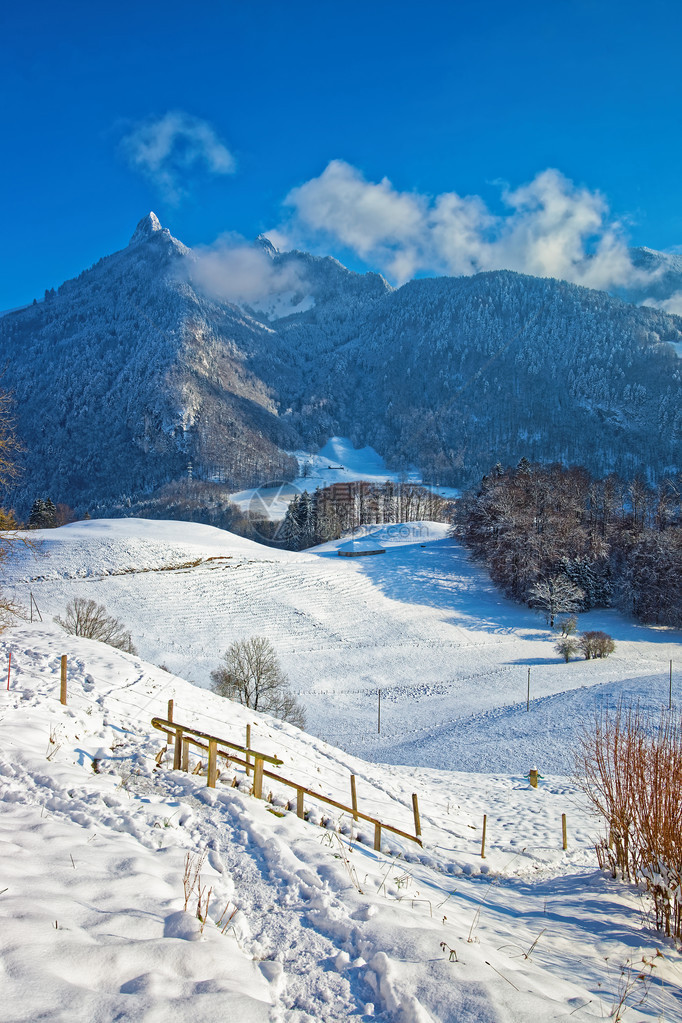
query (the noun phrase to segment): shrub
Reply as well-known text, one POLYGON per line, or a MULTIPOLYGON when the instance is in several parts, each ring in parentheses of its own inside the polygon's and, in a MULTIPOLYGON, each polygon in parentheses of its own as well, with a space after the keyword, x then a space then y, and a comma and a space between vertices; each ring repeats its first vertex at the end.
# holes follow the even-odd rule
POLYGON ((54 621, 70 634, 100 641, 129 653, 136 654, 137 651, 132 642, 131 634, 118 619, 109 614, 103 605, 97 604, 94 600, 77 597, 70 601, 66 608, 65 619, 55 616, 54 621))
POLYGON ((579 641, 581 650, 584 655, 585 659, 595 659, 608 657, 615 649, 615 643, 611 636, 604 632, 595 630, 586 632, 581 635, 579 641))
POLYGON ((665 710, 656 722, 636 708, 625 709, 620 704, 615 711, 605 711, 598 715, 593 726, 583 734, 577 760, 579 780, 593 807, 607 821, 607 835, 595 845, 600 866, 609 868, 614 876, 645 884, 653 900, 657 928, 667 935, 682 939, 682 717, 674 710, 665 710))
POLYGON ((290 691, 288 681, 281 668, 274 648, 268 638, 256 636, 247 640, 235 641, 223 655, 224 664, 212 672, 213 691, 226 698, 235 700, 252 709, 271 714, 300 728, 305 728, 305 711, 290 691))

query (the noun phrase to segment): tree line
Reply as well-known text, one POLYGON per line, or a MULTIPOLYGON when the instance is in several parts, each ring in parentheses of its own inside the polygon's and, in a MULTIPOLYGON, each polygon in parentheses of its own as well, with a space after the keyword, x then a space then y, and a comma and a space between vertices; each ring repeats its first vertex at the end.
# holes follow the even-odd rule
POLYGON ((682 627, 682 474, 676 474, 652 488, 641 476, 627 481, 614 474, 595 479, 584 467, 533 463, 524 458, 513 468, 496 465, 477 487, 464 494, 457 506, 454 532, 488 569, 494 582, 511 598, 556 614, 613 605, 649 624, 682 627))

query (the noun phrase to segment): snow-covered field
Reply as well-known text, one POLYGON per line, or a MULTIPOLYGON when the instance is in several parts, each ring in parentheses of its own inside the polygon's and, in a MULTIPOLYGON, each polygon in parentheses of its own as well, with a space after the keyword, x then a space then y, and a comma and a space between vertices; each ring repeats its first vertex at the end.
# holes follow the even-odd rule
POLYGON ((45 619, 62 613, 72 596, 93 597, 126 624, 142 657, 206 687, 222 653, 234 639, 265 633, 273 642, 294 689, 306 707, 310 732, 368 759, 459 770, 526 772, 535 760, 542 771, 571 772, 571 739, 578 720, 592 717, 595 707, 625 691, 657 705, 668 695, 669 659, 675 661, 674 690, 682 687, 681 633, 643 628, 611 611, 581 616, 580 628, 605 628, 617 641, 616 653, 607 660, 564 664, 554 649, 555 637, 537 614, 504 599, 439 522, 382 527, 370 533, 388 547, 380 557, 339 558, 332 543, 302 554, 267 548, 212 527, 131 519, 94 521, 42 532, 43 558, 24 556, 11 567, 6 587, 26 606, 31 591, 45 619), (531 670, 531 711, 526 713, 528 666, 531 670), (381 734, 377 732, 378 690, 382 689, 381 734))
POLYGON ((4 1021, 251 1021, 383 1020, 395 1023, 510 1023, 610 1019, 623 994, 633 1022, 682 1018, 682 962, 672 946, 653 931, 643 896, 597 871, 592 841, 599 828, 569 775, 576 733, 599 705, 625 692, 655 707, 667 701, 669 660, 680 660, 680 633, 644 629, 611 612, 583 616, 581 627, 606 627, 619 646, 608 661, 561 663, 538 616, 503 600, 438 523, 376 531, 387 553, 360 559, 338 558, 331 544, 307 554, 274 551, 206 526, 109 519, 44 532, 40 559, 23 554, 10 565, 2 585, 27 605, 32 593, 44 619, 12 628, 0 639, 0 667, 12 652, 11 688, 0 687, 1 884, 0 989, 4 1021), (411 794, 419 794, 424 848, 383 831, 382 853, 373 852, 371 824, 352 826, 349 816, 307 799, 308 823, 284 808, 293 790, 267 781, 270 804, 253 799, 243 774, 227 768, 213 792, 201 776, 174 772, 168 754, 155 766, 164 736, 149 724, 173 698, 176 720, 240 743, 251 722, 253 747, 282 758, 281 775, 348 804, 351 772, 356 776, 360 809, 406 831, 413 831, 411 794), (254 634, 270 636, 308 713, 310 735, 227 702, 182 678, 204 683, 229 641, 254 634), (141 653, 138 657, 66 635, 51 621, 73 596, 93 597, 124 621, 141 653), (213 890, 203 935, 195 916, 196 896, 183 914, 183 858, 206 852, 202 883, 213 890), (59 704, 59 656, 69 657, 68 706, 59 704), (524 776, 535 761, 545 779, 532 790, 524 776), (650 986, 640 960, 659 949, 650 986), (479 857, 483 814, 487 815, 486 859, 479 857), (377 734, 377 689, 382 688, 382 732, 377 734), (568 851, 562 851, 561 816, 568 819, 568 851), (526 713, 527 668, 531 666, 531 704, 526 713))

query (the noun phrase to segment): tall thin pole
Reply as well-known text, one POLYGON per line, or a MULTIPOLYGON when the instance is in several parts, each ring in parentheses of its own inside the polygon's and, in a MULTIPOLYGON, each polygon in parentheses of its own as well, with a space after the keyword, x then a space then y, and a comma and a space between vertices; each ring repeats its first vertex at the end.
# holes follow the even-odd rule
POLYGON ((672 674, 673 662, 671 658, 670 663, 670 668, 669 691, 669 710, 673 709, 672 708, 672 674))
POLYGON ((380 734, 381 728, 381 691, 379 688, 378 695, 378 734, 380 734))
POLYGON ((529 711, 530 693, 530 682, 531 670, 528 666, 527 687, 527 712, 529 711))
POLYGON ((60 701, 62 705, 67 705, 67 655, 61 655, 61 678, 60 701))

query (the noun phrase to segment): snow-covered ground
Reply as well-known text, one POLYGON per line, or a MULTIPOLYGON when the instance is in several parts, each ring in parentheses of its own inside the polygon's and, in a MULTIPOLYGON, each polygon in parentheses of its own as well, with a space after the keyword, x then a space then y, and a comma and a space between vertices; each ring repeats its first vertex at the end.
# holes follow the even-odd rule
POLYGON ((299 461, 300 475, 290 483, 278 483, 272 486, 244 490, 230 495, 230 500, 244 511, 249 511, 273 520, 284 519, 288 505, 294 496, 306 490, 310 493, 338 482, 354 482, 362 480, 381 485, 388 481, 412 483, 428 485, 429 489, 445 498, 454 498, 460 494, 456 488, 442 487, 431 481, 424 481, 418 472, 396 473, 388 470, 382 457, 371 446, 356 450, 348 438, 332 437, 318 453, 312 453, 301 450, 290 453, 299 461))
POLYGON ((682 682, 681 633, 645 628, 610 610, 581 616, 580 628, 604 628, 616 638, 617 650, 608 660, 563 662, 554 649, 555 637, 538 615, 505 599, 439 523, 414 523, 369 531, 388 548, 382 556, 339 558, 332 543, 303 554, 272 549, 204 525, 128 519, 93 521, 42 532, 43 556, 37 560, 25 554, 10 569, 7 587, 26 606, 31 591, 46 620, 61 613, 72 596, 92 597, 124 622, 142 656, 206 687, 222 653, 234 639, 265 633, 273 642, 294 688, 306 708, 310 732, 368 759, 459 770, 524 772, 536 761, 541 771, 571 772, 571 736, 578 722, 592 717, 595 707, 627 691, 655 704, 668 697, 669 659, 675 662, 674 687, 679 695, 682 682), (531 671, 531 710, 526 712, 528 667, 531 671), (378 690, 381 694, 381 735, 377 732, 378 690))
POLYGON ((2 581, 26 605, 32 592, 44 620, 22 623, 0 637, 0 668, 12 652, 10 688, 0 687, 1 894, 0 973, 3 1019, 13 1021, 217 1021, 290 1023, 376 1019, 393 1023, 515 1023, 609 1019, 623 994, 633 1023, 682 1018, 682 962, 672 946, 653 931, 643 896, 597 870, 592 841, 600 828, 568 774, 577 732, 598 705, 625 692, 655 706, 667 701, 669 659, 680 659, 680 634, 642 628, 612 612, 584 616, 580 626, 607 627, 619 645, 607 662, 559 662, 551 635, 535 615, 502 599, 438 523, 375 531, 387 551, 379 557, 339 559, 331 544, 307 554, 274 551, 212 528, 191 524, 109 519, 44 532, 42 557, 18 556, 2 581), (269 803, 254 800, 242 772, 226 769, 213 792, 201 776, 174 771, 168 754, 155 766, 165 738, 150 725, 173 698, 176 720, 240 743, 252 724, 252 746, 282 758, 281 775, 347 804, 351 772, 356 776, 360 810, 412 833, 412 792, 419 794, 424 848, 384 830, 381 854, 372 850, 372 827, 309 798, 307 823, 285 808, 294 793, 280 782, 265 782, 269 803), (309 714, 309 734, 246 710, 178 677, 204 682, 231 639, 259 633, 270 636, 309 714), (139 657, 66 635, 51 620, 73 596, 92 597, 123 619, 140 651, 139 657), (183 913, 183 859, 206 853, 202 884, 213 889, 204 934, 195 918, 196 895, 183 913), (68 654, 68 706, 59 704, 59 657, 68 654), (523 776, 536 761, 544 778, 534 791, 523 776), (382 687, 382 734, 376 734, 377 688, 382 687), (641 956, 656 958, 652 984, 636 978, 650 973, 641 956), (479 856, 483 815, 487 815, 486 859, 479 856), (561 814, 568 819, 568 851, 562 851, 561 814), (526 712, 527 666, 531 667, 531 710, 526 712))
MULTIPOLYGON (((653 986, 633 1020, 679 1019, 682 975, 678 954, 641 922, 644 904, 638 894, 596 871, 590 840, 595 827, 567 779, 546 778, 535 792, 521 776, 460 774, 369 765, 295 729, 245 711, 132 656, 34 624, 12 630, 1 643, 1 655, 14 654, 10 690, 0 692, 0 758, 2 887, 0 940, 3 1017, 9 1023, 51 1021, 235 1021, 395 1021, 399 1023, 515 1023, 607 1019, 626 987, 622 973, 659 949, 653 986), (225 769, 214 792, 200 775, 173 772, 169 753, 155 766, 164 737, 149 726, 152 715, 164 716, 167 698, 175 699, 175 720, 241 743, 251 721, 253 748, 281 756, 283 775, 347 803, 350 771, 356 774, 360 809, 411 831, 411 792, 420 797, 424 847, 385 834, 382 853, 373 852, 371 827, 360 824, 350 835, 351 818, 308 798, 309 822, 284 809, 292 790, 267 781, 269 804, 252 799, 243 773, 225 769), (184 913, 183 871, 185 855, 206 856, 201 883, 212 891, 205 928, 196 920, 196 893, 184 913), (59 656, 68 652, 68 704, 59 704, 59 656), (483 811, 488 814, 487 857, 479 858, 483 811), (569 849, 561 849, 561 812, 569 814, 569 849)), ((647 986, 636 980, 628 1002, 639 1002, 647 986)))

